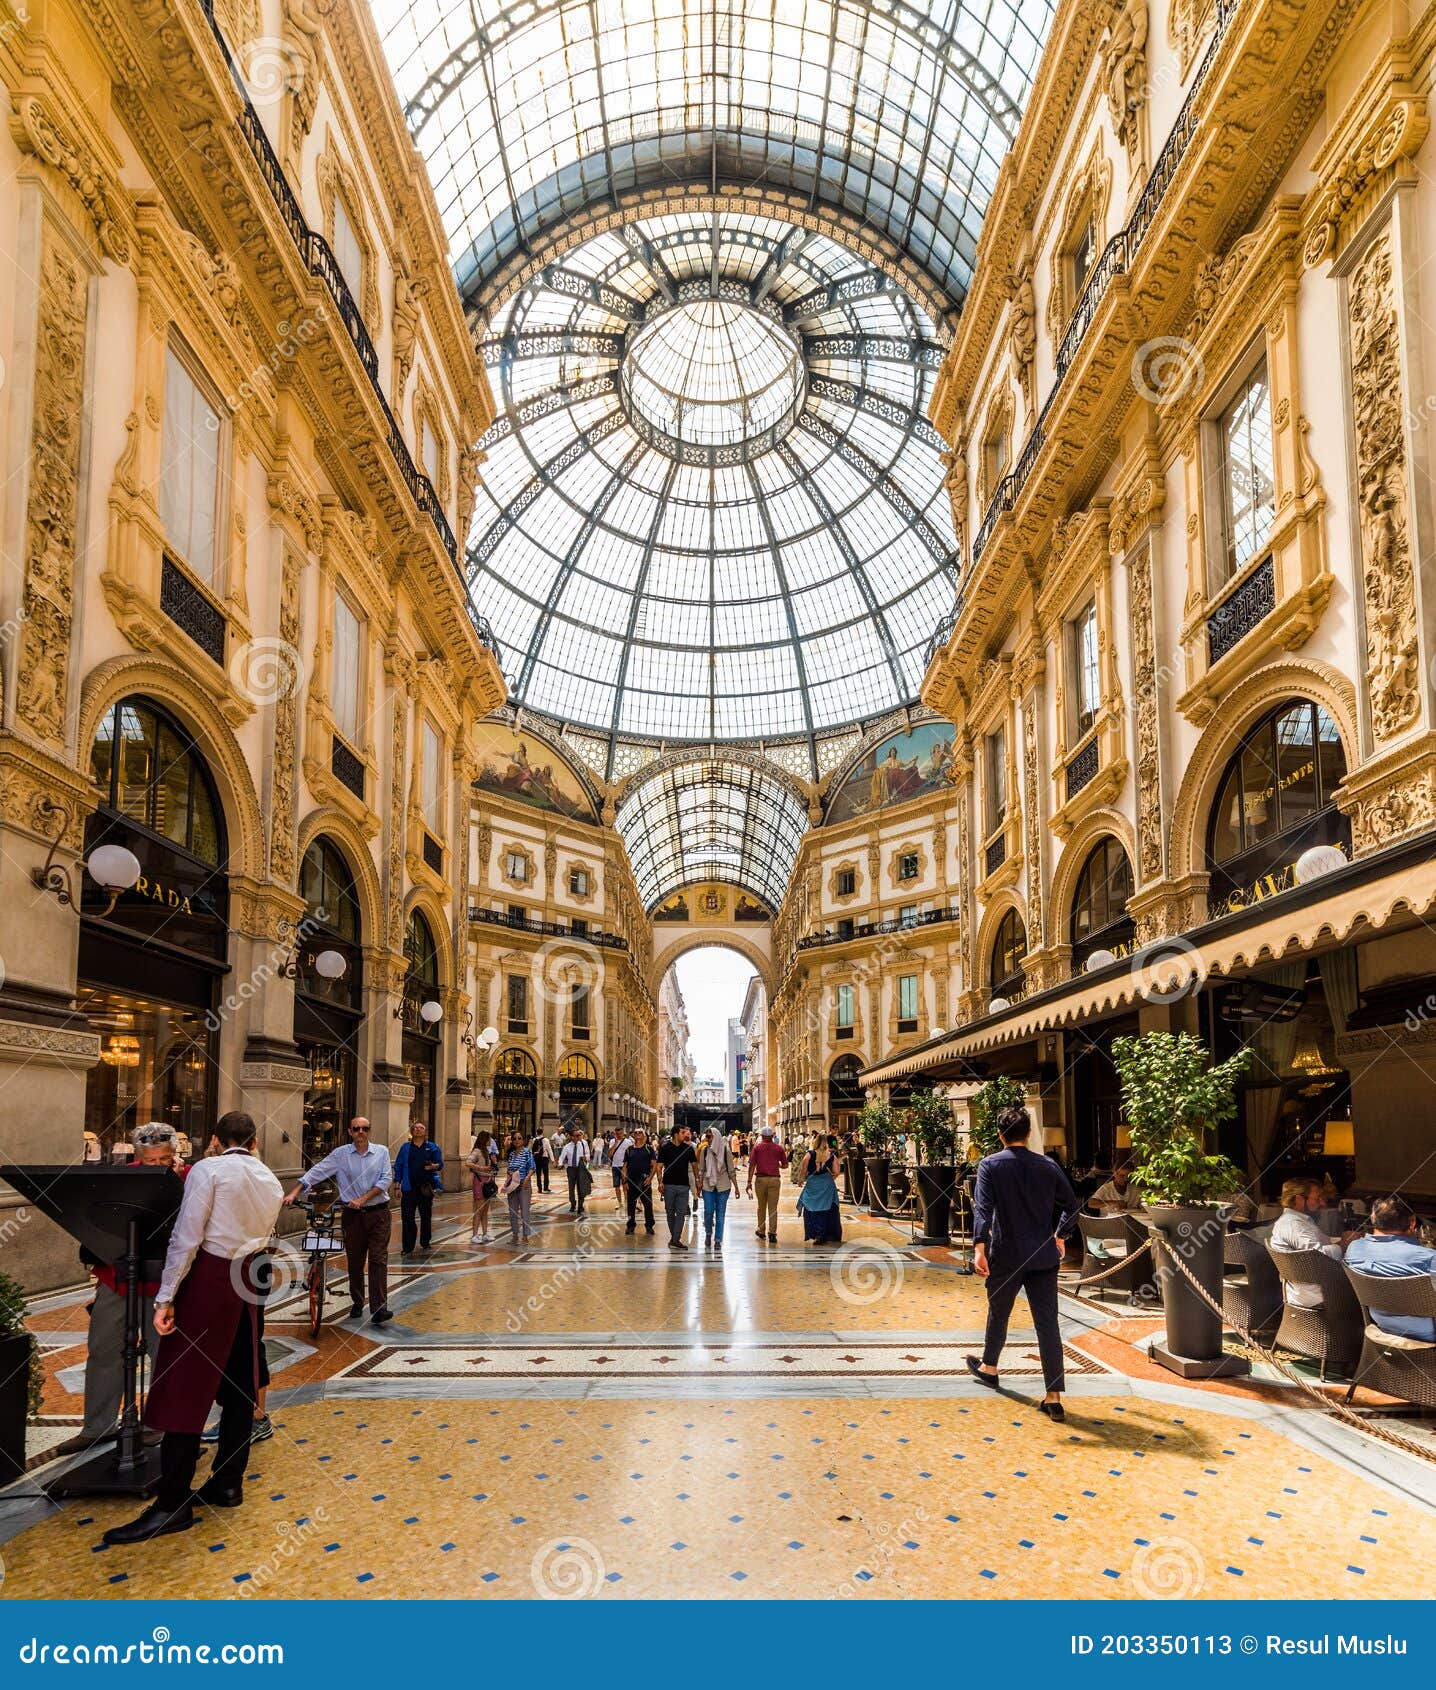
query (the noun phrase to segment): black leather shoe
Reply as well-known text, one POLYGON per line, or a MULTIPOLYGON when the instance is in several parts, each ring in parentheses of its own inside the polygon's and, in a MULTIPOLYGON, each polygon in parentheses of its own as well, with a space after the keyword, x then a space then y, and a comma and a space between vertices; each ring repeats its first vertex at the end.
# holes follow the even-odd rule
POLYGON ((969 1355, 965 1359, 968 1370, 979 1383, 990 1389, 997 1389, 999 1385, 999 1375, 986 1373, 982 1371, 979 1358, 969 1355))
POLYGON ((1058 1423, 1065 1422, 1065 1410, 1061 1402, 1051 1402, 1043 1401, 1038 1404, 1040 1410, 1052 1420, 1058 1423))
POLYGON ((372 1324, 379 1325, 385 1324, 392 1319, 392 1312, 387 1306, 374 1312, 371 1317, 372 1324))
POLYGON ((352 1320, 358 1320, 363 1314, 363 1304, 356 1304, 351 1306, 348 1318, 352 1320))
POLYGON ((157 1537, 187 1530, 193 1525, 195 1518, 191 1502, 187 1501, 172 1510, 155 1501, 139 1516, 129 1523, 109 1529, 103 1535, 104 1543, 114 1545, 125 1545, 144 1542, 157 1537))
POLYGON ((211 1479, 206 1481, 195 1493, 195 1500, 211 1507, 222 1508, 232 1508, 240 1506, 244 1500, 241 1486, 220 1485, 211 1479))

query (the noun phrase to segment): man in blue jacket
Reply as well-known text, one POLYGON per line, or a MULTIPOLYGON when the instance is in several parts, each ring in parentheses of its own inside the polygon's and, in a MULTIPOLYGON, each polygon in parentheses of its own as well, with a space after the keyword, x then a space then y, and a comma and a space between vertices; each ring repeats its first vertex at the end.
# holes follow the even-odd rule
POLYGON ((1040 1409, 1056 1422, 1066 1418, 1059 1396, 1065 1385, 1062 1343, 1058 1320, 1058 1272, 1064 1253, 1062 1241, 1075 1222, 1080 1205, 1061 1167, 1027 1148, 1032 1125, 1027 1110, 1018 1107, 1001 1110, 995 1121, 1004 1149, 980 1161, 974 1204, 974 1267, 987 1282, 988 1308, 983 1357, 967 1356, 967 1367, 981 1384, 994 1389, 998 1386, 998 1364, 1006 1339, 1011 1311, 1019 1290, 1026 1295, 1036 1331, 1046 1393, 1040 1409))
POLYGON ((394 1161, 394 1175, 401 1187, 401 1255, 413 1255, 416 1244, 427 1254, 431 1248, 432 1211, 437 1179, 443 1165, 442 1153, 438 1145, 429 1139, 426 1124, 416 1119, 411 1124, 409 1138, 400 1149, 394 1161))

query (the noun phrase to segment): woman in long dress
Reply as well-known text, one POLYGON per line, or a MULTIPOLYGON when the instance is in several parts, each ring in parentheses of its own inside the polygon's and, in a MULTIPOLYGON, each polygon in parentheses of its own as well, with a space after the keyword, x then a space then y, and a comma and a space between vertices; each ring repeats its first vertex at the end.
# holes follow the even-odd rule
POLYGON ((817 1244, 839 1244, 842 1239, 839 1197, 836 1181, 838 1161, 823 1132, 817 1131, 812 1134, 810 1147, 805 1156, 803 1184, 797 1200, 803 1219, 805 1241, 817 1244))

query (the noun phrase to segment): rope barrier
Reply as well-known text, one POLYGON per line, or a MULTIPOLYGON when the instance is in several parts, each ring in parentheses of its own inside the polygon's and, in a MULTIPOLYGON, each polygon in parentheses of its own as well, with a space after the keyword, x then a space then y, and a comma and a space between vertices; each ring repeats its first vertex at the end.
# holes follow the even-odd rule
MULTIPOLYGON (((1264 1361, 1308 1396, 1325 1412, 1339 1421, 1395 1448, 1429 1463, 1436 1463, 1436 1448, 1422 1445, 1387 1430, 1369 1418, 1357 1414, 1315 1387, 1280 1356, 1260 1343, 1249 1330, 1228 1318, 1223 1308, 1198 1281, 1181 1257, 1164 1243, 1164 1259, 1172 1264, 1207 1306, 1215 1313, 1225 1329, 1229 1329, 1235 1334, 1238 1346, 1250 1359, 1264 1361)), ((1119 1266, 1125 1266, 1144 1251, 1153 1249, 1157 1240, 1150 1238, 1138 1250, 1125 1257, 1119 1266)), ((1079 1280, 1078 1284, 1095 1283, 1097 1278, 1107 1278, 1114 1269, 1090 1279, 1079 1280)))

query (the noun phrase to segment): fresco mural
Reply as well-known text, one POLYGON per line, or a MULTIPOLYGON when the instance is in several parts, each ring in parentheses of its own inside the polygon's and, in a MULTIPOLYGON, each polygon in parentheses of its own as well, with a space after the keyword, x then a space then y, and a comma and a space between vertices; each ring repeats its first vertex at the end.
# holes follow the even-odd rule
POLYGON ((574 772, 548 744, 531 734, 518 733, 502 723, 483 723, 479 741, 480 765, 477 781, 478 789, 569 817, 589 821, 595 820, 592 804, 574 772))
POLYGON ((772 919, 771 910, 753 895, 722 883, 704 883, 687 890, 673 893, 654 910, 651 919, 655 922, 766 922, 772 919))
POLYGON ((934 722, 922 724, 881 741, 862 756, 835 791, 829 803, 825 820, 829 825, 853 820, 944 786, 956 729, 949 723, 934 722))

